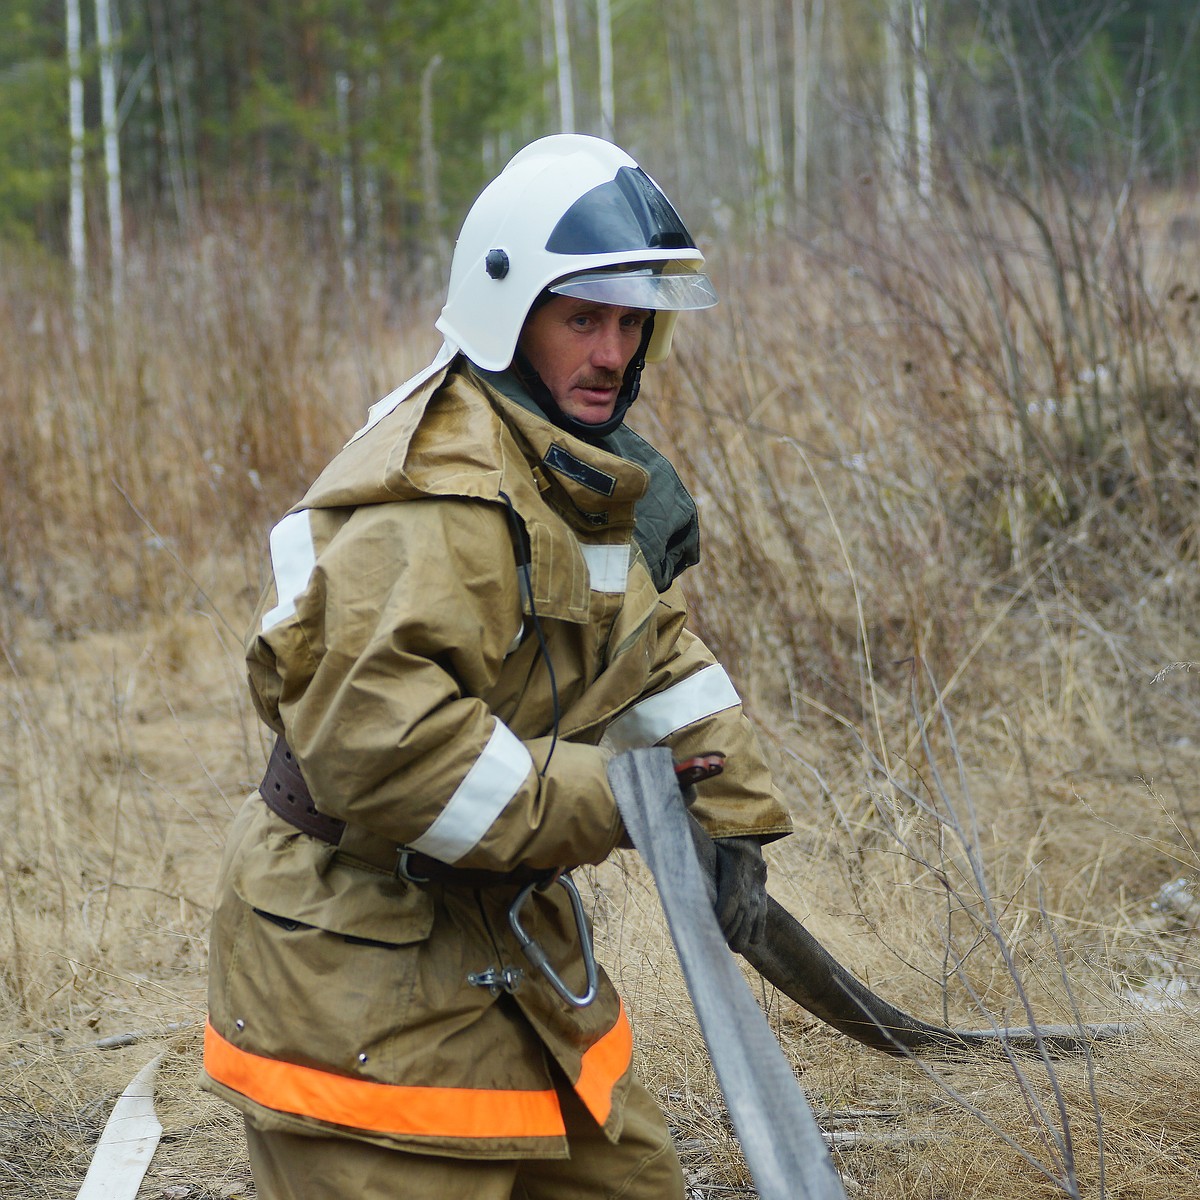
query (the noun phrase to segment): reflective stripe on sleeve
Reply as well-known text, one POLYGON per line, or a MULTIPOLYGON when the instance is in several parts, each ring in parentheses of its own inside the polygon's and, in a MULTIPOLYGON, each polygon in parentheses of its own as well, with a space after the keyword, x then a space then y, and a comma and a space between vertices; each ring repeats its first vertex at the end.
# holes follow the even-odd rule
POLYGON ((262 632, 266 631, 295 613, 295 599, 306 589, 316 561, 308 510, 303 510, 284 517, 272 530, 270 536, 270 551, 278 604, 262 618, 262 632))
POLYGON ((724 669, 718 664, 712 664, 658 693, 634 705, 609 725, 605 737, 617 752, 654 745, 672 733, 706 717, 740 704, 740 698, 724 669))
POLYGON ((445 806, 425 832, 410 843, 411 848, 453 865, 476 845, 521 788, 533 767, 532 758, 523 743, 497 718, 492 733, 483 750, 445 806))
POLYGON ((560 1137, 566 1132, 555 1090, 480 1089, 394 1085, 342 1075, 273 1059, 243 1050, 221 1036, 209 1023, 205 1029, 204 1068, 210 1078, 264 1107, 354 1129, 385 1134, 433 1137, 478 1138, 560 1137))
POLYGON ((611 1111, 613 1088, 630 1068, 633 1045, 632 1032, 622 1001, 615 1025, 583 1054, 580 1075, 574 1086, 576 1092, 599 1125, 604 1125, 611 1111))
POLYGON ((630 556, 630 544, 594 544, 580 543, 580 548, 587 566, 591 590, 606 593, 626 593, 630 556))

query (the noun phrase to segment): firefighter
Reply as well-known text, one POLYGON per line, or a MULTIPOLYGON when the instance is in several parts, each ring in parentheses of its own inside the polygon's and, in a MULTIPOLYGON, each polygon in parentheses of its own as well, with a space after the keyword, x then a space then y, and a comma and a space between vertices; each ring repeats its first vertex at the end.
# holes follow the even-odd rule
POLYGON ((223 861, 213 928, 204 1085, 242 1110, 258 1194, 269 1199, 683 1197, 681 1169, 661 1112, 631 1071, 632 1033, 620 996, 591 956, 590 931, 569 870, 605 860, 626 839, 605 771, 613 753, 663 743, 680 760, 713 748, 726 754, 724 773, 698 786, 691 809, 718 843, 717 913, 734 950, 760 937, 767 907, 761 845, 791 828, 729 677, 688 626, 677 576, 698 560, 697 509, 668 462, 623 423, 646 364, 668 356, 677 313, 717 302, 695 242, 663 192, 623 150, 596 138, 560 134, 528 145, 480 195, 463 223, 438 328, 446 341, 432 364, 373 407, 366 423, 270 534, 271 577, 247 638, 248 674, 256 710, 277 737, 265 778, 234 819, 223 861))

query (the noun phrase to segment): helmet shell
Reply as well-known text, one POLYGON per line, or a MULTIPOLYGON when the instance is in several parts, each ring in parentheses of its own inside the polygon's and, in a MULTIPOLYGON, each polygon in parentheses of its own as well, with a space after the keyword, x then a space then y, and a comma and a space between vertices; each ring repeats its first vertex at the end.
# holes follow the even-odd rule
MULTIPOLYGON (((447 299, 435 326, 477 366, 498 371, 510 365, 522 326, 536 298, 553 283, 571 275, 624 265, 651 264, 666 274, 695 274, 705 260, 664 193, 627 153, 601 138, 563 133, 539 139, 518 152, 477 198, 462 226, 453 257, 447 299)), ((646 354, 647 361, 662 361, 669 353, 676 312, 668 300, 657 311, 653 335, 646 354)))

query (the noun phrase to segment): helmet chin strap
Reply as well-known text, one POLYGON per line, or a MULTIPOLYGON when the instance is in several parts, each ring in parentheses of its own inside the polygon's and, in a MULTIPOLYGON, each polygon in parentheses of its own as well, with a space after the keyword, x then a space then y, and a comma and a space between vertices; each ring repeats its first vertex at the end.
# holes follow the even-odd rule
POLYGON ((589 423, 578 420, 563 411, 527 357, 519 348, 514 352, 512 366, 518 377, 542 412, 555 426, 590 443, 595 443, 617 429, 622 423, 628 410, 637 398, 647 350, 653 333, 654 317, 653 312, 642 327, 642 338, 637 351, 627 366, 612 416, 606 421, 599 423, 589 423))

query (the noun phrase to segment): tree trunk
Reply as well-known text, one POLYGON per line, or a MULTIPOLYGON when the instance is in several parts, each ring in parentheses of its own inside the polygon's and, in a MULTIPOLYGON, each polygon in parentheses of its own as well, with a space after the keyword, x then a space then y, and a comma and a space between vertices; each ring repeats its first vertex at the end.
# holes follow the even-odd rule
POLYGON ((169 183, 177 220, 181 228, 189 224, 189 196, 181 155, 179 127, 177 118, 175 77, 163 9, 163 0, 149 0, 148 6, 156 77, 163 124, 163 135, 167 151, 169 183))
MULTIPOLYGON (((709 167, 710 179, 716 179, 724 186, 726 176, 716 169, 724 162, 725 169, 737 172, 740 165, 737 155, 729 154, 722 160, 722 119, 728 115, 728 93, 723 85, 720 60, 713 44, 706 4, 701 0, 697 5, 696 36, 696 52, 698 84, 700 92, 700 115, 699 128, 703 141, 700 157, 709 167)), ((687 91, 686 69, 683 90, 687 91)), ((736 137, 736 130, 730 130, 736 137)))
MULTIPOLYGON (((543 82, 543 102, 547 121, 558 106, 558 97, 556 79, 555 36, 553 14, 550 5, 553 0, 538 0, 539 10, 540 52, 541 56, 540 71, 543 82)), ((532 124, 523 131, 523 141, 528 141, 533 128, 532 124)))
POLYGON ((350 78, 344 70, 338 70, 335 74, 336 117, 338 138, 340 224, 343 271, 347 281, 352 283, 354 278, 354 248, 357 237, 356 220, 356 210, 350 125, 349 103, 351 88, 350 78))
POLYGON ((95 0, 95 11, 100 59, 101 113, 103 135, 110 259, 110 296, 114 311, 119 310, 123 301, 124 271, 124 243, 120 152, 116 94, 116 72, 113 54, 111 16, 109 0, 95 0))
POLYGON ((176 102, 180 139, 181 164, 187 195, 193 198, 199 196, 198 136, 193 97, 195 87, 196 65, 193 50, 197 37, 195 14, 176 0, 172 0, 168 22, 168 40, 176 89, 176 102))
POLYGON ((914 136, 916 159, 917 190, 921 200, 928 202, 932 197, 933 191, 929 61, 927 53, 927 0, 911 0, 912 13, 913 96, 914 136))
POLYGON ((793 139, 792 188, 795 214, 797 218, 808 205, 809 117, 810 92, 808 69, 808 50, 809 32, 804 0, 792 0, 793 46, 793 139))
POLYGON ((566 0, 553 0, 553 8, 554 34, 560 120, 560 131, 566 133, 575 132, 575 118, 568 21, 566 0))
POLYGON ((760 0, 762 20, 762 51, 758 85, 763 130, 764 168, 766 180, 765 213, 769 226, 777 225, 781 219, 784 182, 783 120, 781 98, 782 84, 777 46, 775 0, 760 0))
POLYGON ((684 86, 681 73, 681 62, 683 58, 679 43, 679 33, 669 24, 666 31, 667 41, 667 63, 669 90, 671 96, 672 132, 677 175, 681 194, 690 195, 693 179, 690 160, 688 129, 689 115, 687 90, 684 86))
POLYGON ((83 87, 81 59, 82 39, 79 0, 66 0, 66 34, 69 76, 70 188, 69 213, 69 237, 73 287, 73 313, 76 342, 81 347, 87 344, 88 337, 86 313, 87 283, 87 268, 85 216, 84 135, 83 87))
MULTIPOLYGON (((371 132, 364 148, 363 185, 363 205, 365 224, 365 254, 368 265, 367 283, 371 299, 381 295, 384 286, 379 265, 384 261, 383 244, 383 212, 377 160, 378 147, 371 132)), ((371 71, 366 82, 366 110, 364 116, 367 129, 373 131, 376 127, 380 103, 381 82, 378 71, 371 71)))
POLYGON ((433 92, 433 78, 444 59, 440 52, 433 55, 422 73, 420 89, 420 113, 419 118, 424 205, 426 253, 425 265, 430 281, 441 278, 446 258, 442 228, 442 211, 439 182, 439 167, 435 135, 433 92))
MULTIPOLYGON (((217 82, 220 59, 201 32, 206 22, 205 16, 210 0, 186 0, 186 22, 190 45, 191 78, 195 93, 195 104, 192 111, 196 132, 196 138, 193 156, 196 166, 195 189, 193 193, 203 207, 203 188, 212 182, 208 172, 212 164, 213 134, 209 124, 209 116, 215 111, 231 112, 231 105, 218 99, 219 86, 217 82)), ((208 21, 222 20, 222 16, 208 17, 208 21)))
POLYGON ((749 156, 747 200, 753 213, 754 227, 761 232, 763 226, 760 181, 762 147, 757 107, 756 75, 752 15, 747 4, 743 2, 738 10, 738 45, 742 111, 742 130, 749 156))
POLYGON ((793 193, 795 213, 797 219, 809 204, 808 182, 812 123, 812 98, 816 89, 821 58, 821 44, 824 21, 824 0, 812 0, 811 16, 805 13, 805 0, 793 0, 793 193))
POLYGON ((600 135, 611 140, 615 138, 615 106, 614 93, 611 0, 597 0, 597 12, 599 55, 600 135))
MULTIPOLYGON (((845 22, 845 5, 835 2, 826 8, 821 50, 824 78, 829 81, 827 86, 833 94, 835 107, 847 112, 850 108, 849 93, 846 83, 850 76, 849 55, 845 22)), ((832 119, 821 137, 821 175, 835 181, 850 169, 854 156, 853 136, 850 121, 843 119, 832 119)), ((817 127, 810 122, 810 130, 817 127)))
POLYGON ((882 143, 879 154, 881 176, 884 182, 884 194, 898 211, 906 205, 905 152, 907 133, 907 117, 904 63, 901 41, 909 26, 903 15, 908 0, 891 0, 884 21, 884 49, 882 143))

